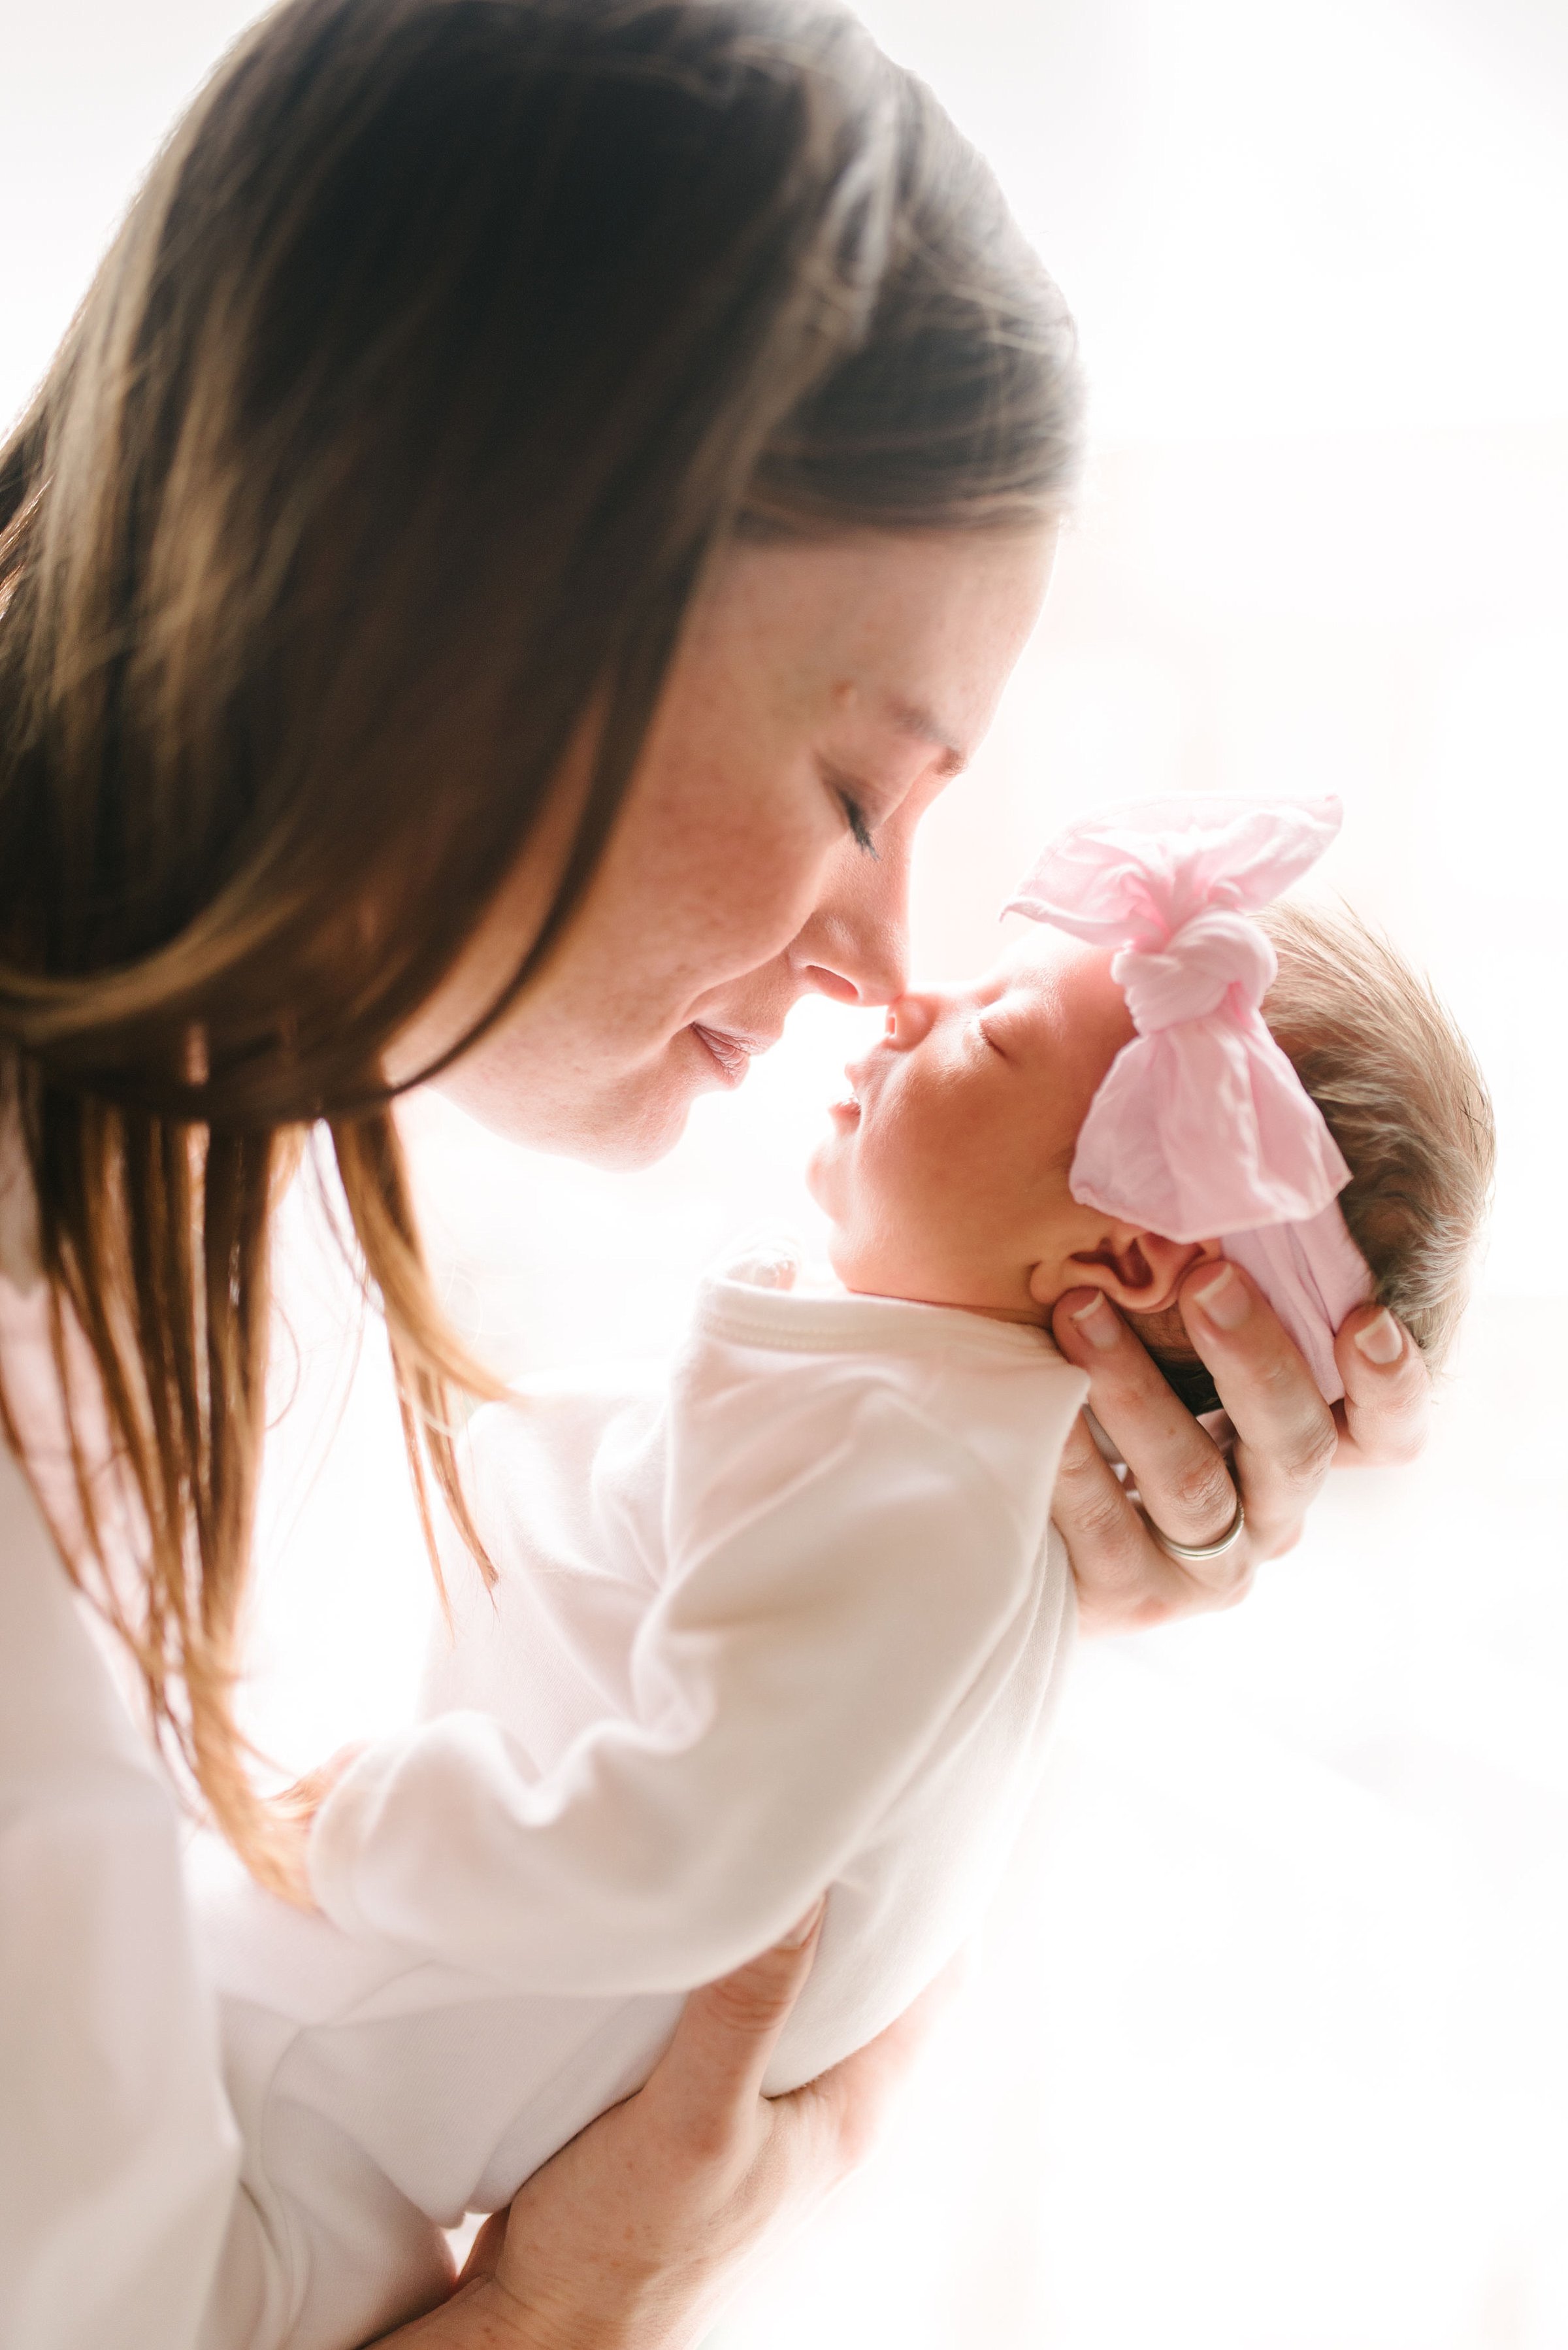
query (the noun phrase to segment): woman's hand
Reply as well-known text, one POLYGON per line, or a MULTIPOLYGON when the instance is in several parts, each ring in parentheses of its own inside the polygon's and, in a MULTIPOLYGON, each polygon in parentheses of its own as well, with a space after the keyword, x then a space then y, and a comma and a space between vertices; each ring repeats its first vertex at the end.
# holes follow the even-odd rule
POLYGON ((384 2350, 694 2350, 749 2270, 798 2226, 866 2155, 888 2106, 943 2000, 946 1977, 874 2043, 810 2085, 783 2098, 764 2099, 760 2087, 776 2041, 812 1967, 821 1911, 800 1943, 782 1945, 689 1999, 670 2045, 643 2089, 590 2126, 524 2185, 509 2210, 486 2222, 451 2301, 384 2340, 384 2350))
POLYGON ((1424 1440, 1430 1386, 1424 1361, 1400 1324, 1384 1309, 1367 1305, 1349 1315, 1336 1336, 1335 1355, 1347 1393, 1333 1411, 1266 1301, 1239 1266, 1195 1265, 1179 1294, 1185 1328, 1216 1383, 1235 1438, 1229 1453, 1180 1404, 1136 1336, 1098 1291, 1071 1291, 1054 1309, 1053 1332, 1062 1351, 1091 1377, 1090 1407, 1129 1469, 1125 1491, 1080 1419, 1064 1452, 1052 1510, 1073 1564, 1085 1630, 1135 1629, 1195 1610, 1229 1606, 1244 1596, 1258 1564, 1292 1549, 1327 1471, 1336 1461, 1390 1464, 1413 1459, 1424 1440), (1199 1546, 1220 1542, 1234 1522, 1239 1491, 1246 1513, 1241 1539, 1211 1561, 1173 1559, 1148 1531, 1151 1523, 1177 1543, 1199 1546))

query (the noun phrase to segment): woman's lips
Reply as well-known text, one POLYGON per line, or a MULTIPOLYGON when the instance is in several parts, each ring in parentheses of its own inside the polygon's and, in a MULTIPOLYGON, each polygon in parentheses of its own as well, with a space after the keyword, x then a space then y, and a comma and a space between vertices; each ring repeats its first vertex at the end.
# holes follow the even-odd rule
POLYGON ((765 1049, 770 1040, 718 1030, 692 1022, 691 1032, 711 1056, 726 1086, 736 1087, 742 1082, 754 1055, 765 1049))

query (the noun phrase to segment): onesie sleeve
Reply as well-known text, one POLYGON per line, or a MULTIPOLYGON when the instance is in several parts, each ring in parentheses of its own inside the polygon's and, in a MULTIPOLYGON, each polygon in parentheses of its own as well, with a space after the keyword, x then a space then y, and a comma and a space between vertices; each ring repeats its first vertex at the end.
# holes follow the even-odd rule
POLYGON ((867 1355, 755 1348, 711 1331, 673 1380, 663 1430, 667 1572, 632 1640, 628 1712, 594 1724, 542 1772, 497 1717, 458 1710, 369 1749, 345 1775, 318 1815, 310 1858, 316 1897, 334 1922, 483 1972, 515 1990, 604 1994, 682 1990, 737 1965, 783 1934, 822 1892, 914 1773, 1026 1596, 1044 1542, 1056 1463, 1085 1382, 1055 1357, 1011 1380, 932 1357, 890 1365, 867 1355))

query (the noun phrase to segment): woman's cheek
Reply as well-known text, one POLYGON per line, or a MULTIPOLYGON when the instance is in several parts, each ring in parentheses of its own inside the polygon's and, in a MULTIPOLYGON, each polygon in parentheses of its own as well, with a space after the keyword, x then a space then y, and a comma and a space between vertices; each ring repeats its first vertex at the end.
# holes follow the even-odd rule
POLYGON ((775 960, 805 929, 828 897, 835 844, 799 827, 737 848, 726 878, 718 884, 712 902, 721 918, 732 967, 740 972, 775 960))
POLYGON ((846 831, 815 776, 806 783, 786 770, 736 778, 728 790, 703 792, 704 818, 695 826, 680 826, 673 864, 688 877, 687 893, 713 914, 727 915, 734 931, 764 934, 777 945, 787 942, 806 921, 825 890, 836 851, 848 840, 846 831))

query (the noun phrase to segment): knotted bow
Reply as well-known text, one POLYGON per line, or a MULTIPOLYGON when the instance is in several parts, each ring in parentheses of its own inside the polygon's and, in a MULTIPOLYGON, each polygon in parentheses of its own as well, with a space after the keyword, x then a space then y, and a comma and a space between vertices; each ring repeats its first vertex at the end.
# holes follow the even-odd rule
POLYGON ((1127 947, 1113 960, 1112 973, 1123 988, 1136 1027, 1145 1036, 1209 1017, 1224 1003, 1229 989, 1238 989, 1241 1002, 1256 1010, 1277 973, 1277 958, 1264 933, 1246 917, 1217 909, 1190 918, 1163 951, 1142 952, 1127 947))
POLYGON ((1216 799, 1150 803, 1080 821, 1048 848, 1008 908, 1117 951, 1110 966, 1139 1032, 1113 1062, 1081 1128, 1068 1182, 1074 1198, 1137 1227, 1183 1243, 1213 1239, 1254 1274, 1298 1342, 1331 1401, 1342 1392, 1332 1354, 1333 1328, 1368 1291, 1368 1273, 1334 1203, 1351 1174, 1320 1112, 1265 1025, 1259 1008, 1278 971, 1272 945, 1250 916, 1314 864, 1340 829, 1340 803, 1327 796, 1313 803, 1216 799))

